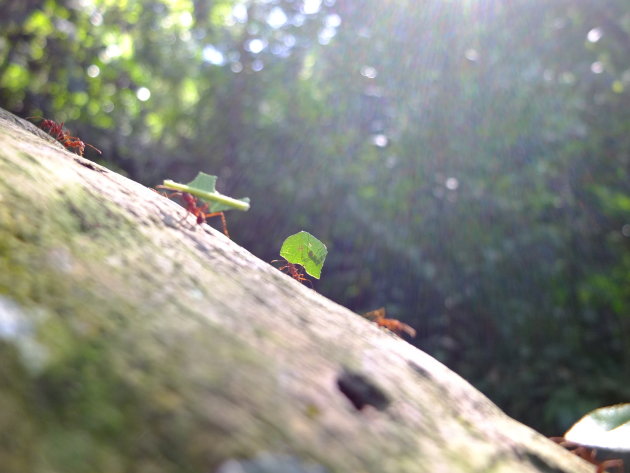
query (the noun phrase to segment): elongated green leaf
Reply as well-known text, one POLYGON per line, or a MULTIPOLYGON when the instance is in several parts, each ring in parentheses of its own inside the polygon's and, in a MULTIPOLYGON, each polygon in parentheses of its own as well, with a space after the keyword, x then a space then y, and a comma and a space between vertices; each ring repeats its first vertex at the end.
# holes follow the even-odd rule
POLYGON ((325 245, 315 237, 306 231, 301 231, 285 239, 280 251, 281 256, 291 263, 302 265, 307 273, 313 277, 319 279, 321 275, 321 271, 328 251, 325 245))
POLYGON ((625 403, 596 409, 583 417, 566 432, 565 438, 573 442, 595 447, 613 449, 630 450, 630 403, 625 403))
POLYGON ((199 171, 197 177, 187 184, 178 183, 171 180, 166 180, 162 183, 167 188, 192 194, 208 204, 208 208, 210 212, 216 212, 230 210, 234 209, 243 211, 247 211, 250 207, 249 198, 236 199, 222 194, 216 191, 216 183, 217 177, 199 171))

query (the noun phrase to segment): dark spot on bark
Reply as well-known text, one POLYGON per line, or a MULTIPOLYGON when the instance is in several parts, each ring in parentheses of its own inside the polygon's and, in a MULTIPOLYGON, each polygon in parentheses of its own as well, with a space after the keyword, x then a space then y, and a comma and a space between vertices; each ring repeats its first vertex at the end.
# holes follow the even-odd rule
POLYGON ((91 170, 102 173, 108 172, 106 171, 108 170, 90 161, 85 159, 75 158, 75 161, 79 164, 91 170))
POLYGON ((423 377, 428 378, 432 378, 432 376, 430 372, 425 368, 414 362, 410 361, 408 361, 408 365, 418 374, 423 377))
POLYGON ((361 410, 366 406, 370 405, 379 410, 384 410, 389 405, 390 401, 383 391, 365 376, 361 374, 345 369, 339 374, 337 381, 337 385, 339 389, 351 402, 357 410, 361 410))
POLYGON ((555 465, 551 465, 548 461, 540 456, 540 455, 533 451, 522 451, 522 449, 517 447, 513 449, 516 457, 520 460, 529 462, 535 468, 541 472, 548 473, 561 473, 565 471, 565 470, 555 465))

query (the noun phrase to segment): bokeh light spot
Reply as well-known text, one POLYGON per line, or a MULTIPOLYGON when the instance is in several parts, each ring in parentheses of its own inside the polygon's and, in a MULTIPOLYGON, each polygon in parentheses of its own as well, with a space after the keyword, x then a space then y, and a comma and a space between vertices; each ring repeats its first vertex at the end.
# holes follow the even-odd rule
POLYGON ((326 27, 333 28, 338 28, 341 24, 342 21, 340 16, 336 14, 329 14, 331 15, 327 15, 325 19, 325 23, 326 27))
POLYGON ((374 67, 370 66, 362 66, 360 71, 361 75, 367 78, 372 79, 376 78, 376 77, 378 73, 376 69, 374 67))
POLYGON ((288 19, 283 9, 279 7, 274 7, 270 12, 266 20, 270 27, 275 29, 280 28, 287 23, 288 19))
POLYGON ((254 38, 249 41, 246 47, 248 51, 249 51, 254 54, 257 54, 263 51, 263 50, 266 46, 267 42, 263 40, 258 38, 254 38))
POLYGON ((304 3, 302 7, 302 12, 305 14, 314 14, 316 13, 320 10, 321 6, 321 0, 304 0, 304 3))
POLYGON ((203 49, 202 56, 203 60, 214 65, 223 65, 225 61, 224 55, 217 49, 212 45, 206 45, 203 49))
POLYGON ((472 48, 470 48, 466 50, 465 55, 466 59, 467 59, 472 62, 476 62, 479 58, 479 54, 477 50, 472 48))
POLYGON ((386 147, 388 145, 389 141, 389 140, 386 135, 382 134, 377 134, 372 136, 372 143, 376 146, 382 148, 386 147))
POLYGON ((450 190, 454 190, 458 189, 459 185, 459 182, 457 178, 453 177, 450 177, 446 179, 445 184, 446 188, 450 190))
POLYGON ((248 17, 247 9, 246 5, 242 3, 238 3, 233 7, 231 12, 233 20, 239 23, 244 23, 247 21, 248 17))
POLYGON ((587 40, 592 43, 594 43, 598 42, 601 38, 603 34, 602 30, 599 28, 593 28, 588 32, 587 36, 587 40))
POLYGON ((604 70, 604 68, 602 62, 598 61, 592 63, 590 68, 593 73, 597 74, 601 74, 604 70))
POLYGON ((150 99, 151 93, 149 89, 145 87, 141 87, 137 90, 136 95, 138 99, 139 100, 144 102, 150 99))
POLYGON ((92 78, 98 77, 100 74, 100 69, 97 65, 93 64, 89 66, 88 65, 87 72, 86 70, 88 76, 92 78))

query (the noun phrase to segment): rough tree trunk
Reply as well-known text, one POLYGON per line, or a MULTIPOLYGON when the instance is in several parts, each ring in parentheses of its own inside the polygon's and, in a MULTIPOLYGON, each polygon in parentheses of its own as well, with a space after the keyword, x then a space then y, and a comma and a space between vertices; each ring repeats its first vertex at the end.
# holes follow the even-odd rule
POLYGON ((287 473, 590 472, 593 468, 531 430, 509 418, 473 387, 423 352, 284 275, 206 225, 195 225, 192 217, 181 223, 182 208, 151 190, 69 152, 32 125, 4 112, 0 117, 0 467, 2 473, 165 472, 227 473, 252 472, 287 473))

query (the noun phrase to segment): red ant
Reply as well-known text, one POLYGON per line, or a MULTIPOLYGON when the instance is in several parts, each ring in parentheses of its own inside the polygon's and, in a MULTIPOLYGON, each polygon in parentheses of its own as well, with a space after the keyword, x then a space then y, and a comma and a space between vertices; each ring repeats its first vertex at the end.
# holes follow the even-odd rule
MULTIPOLYGON (((209 218, 217 216, 221 218, 223 233, 229 238, 229 233, 227 228, 227 224, 224 212, 215 212, 207 213, 208 209, 208 203, 205 203, 199 207, 197 198, 192 195, 191 193, 175 191, 165 186, 159 185, 155 187, 166 189, 172 192, 170 195, 164 194, 167 198, 181 197, 184 202, 184 206, 187 211, 195 216, 197 224, 201 224, 205 222, 207 218, 209 218)), ((186 215, 181 219, 185 219, 186 215)))
POLYGON ((85 143, 79 138, 70 135, 69 131, 63 128, 64 122, 59 124, 52 120, 45 119, 42 117, 26 117, 29 119, 42 119, 41 128, 43 129, 69 149, 77 150, 79 155, 83 156, 86 145, 90 147, 100 154, 103 154, 99 149, 87 143, 85 143))
POLYGON ((619 473, 623 473, 624 469, 624 464, 622 459, 608 459, 600 462, 596 457, 596 449, 587 447, 583 445, 567 440, 563 437, 550 437, 551 440, 566 448, 567 450, 594 465, 597 466, 596 473, 603 473, 610 468, 617 468, 619 473))
POLYGON ((312 289, 312 283, 310 279, 308 279, 300 269, 298 264, 291 263, 285 260, 273 260, 272 263, 276 262, 287 263, 277 269, 281 271, 285 270, 292 278, 299 282, 307 282, 312 289))
POLYGON ((385 317, 387 313, 383 307, 376 310, 365 313, 363 316, 374 321, 378 326, 387 328, 389 330, 400 336, 405 333, 412 337, 416 337, 416 331, 410 326, 398 320, 385 317))

